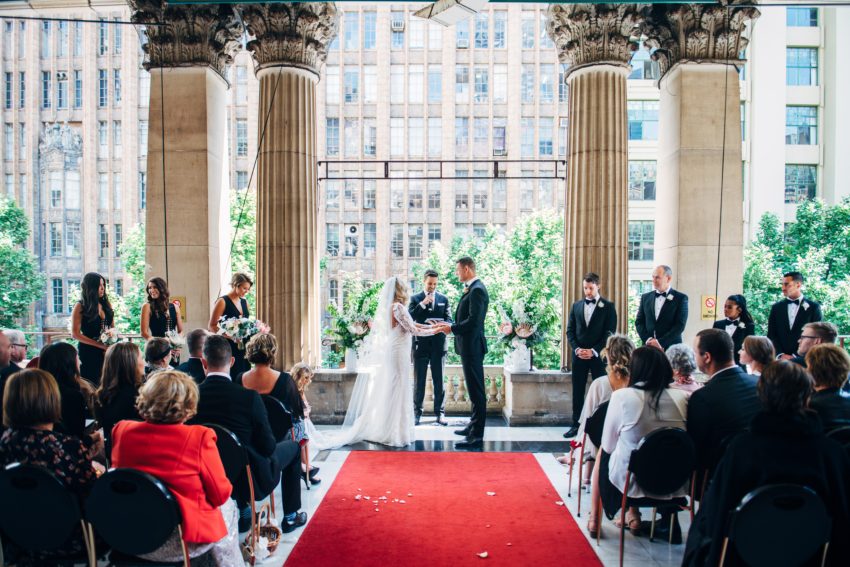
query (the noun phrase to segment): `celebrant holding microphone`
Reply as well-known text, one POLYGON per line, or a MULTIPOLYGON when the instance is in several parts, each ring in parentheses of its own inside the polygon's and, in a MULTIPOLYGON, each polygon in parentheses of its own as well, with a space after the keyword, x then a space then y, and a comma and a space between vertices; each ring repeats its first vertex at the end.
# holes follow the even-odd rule
MULTIPOLYGON (((208 327, 212 333, 219 334, 219 323, 224 320, 231 319, 245 319, 249 317, 249 310, 247 302, 244 298, 251 290, 253 282, 247 274, 238 271, 231 278, 231 289, 229 293, 219 298, 214 305, 208 327)), ((234 359, 230 372, 232 378, 250 369, 250 365, 245 359, 245 350, 242 341, 237 342, 226 335, 225 336, 231 344, 232 355, 234 359)))
MULTIPOLYGON (((427 373, 430 364, 434 395, 434 410, 437 425, 448 425, 444 419, 445 403, 443 376, 447 347, 445 334, 439 333, 432 336, 413 336, 414 377, 415 381, 414 405, 415 425, 419 424, 422 415, 427 373)), ((453 324, 450 314, 448 298, 436 291, 439 276, 435 270, 426 270, 424 277, 424 290, 412 296, 408 310, 415 323, 424 324, 435 322, 453 324)))

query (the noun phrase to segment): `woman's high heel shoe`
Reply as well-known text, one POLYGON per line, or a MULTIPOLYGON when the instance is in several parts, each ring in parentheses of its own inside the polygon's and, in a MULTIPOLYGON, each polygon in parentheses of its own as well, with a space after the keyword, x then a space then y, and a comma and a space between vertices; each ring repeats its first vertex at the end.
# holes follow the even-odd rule
POLYGON ((321 483, 321 479, 316 478, 312 474, 308 476, 306 472, 302 471, 301 476, 305 483, 308 489, 310 488, 310 484, 317 485, 321 483))
POLYGON ((591 539, 598 539, 601 537, 599 520, 591 516, 588 521, 587 528, 588 533, 591 539))

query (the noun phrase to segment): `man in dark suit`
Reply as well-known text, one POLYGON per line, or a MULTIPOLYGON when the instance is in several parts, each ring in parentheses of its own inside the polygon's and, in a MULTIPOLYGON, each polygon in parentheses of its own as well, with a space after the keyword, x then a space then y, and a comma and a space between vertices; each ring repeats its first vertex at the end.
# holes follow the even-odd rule
POLYGON ((671 345, 681 343, 688 316, 688 296, 671 287, 672 275, 672 269, 665 265, 660 265, 652 272, 653 290, 642 295, 640 301, 635 323, 636 329, 644 345, 666 350, 671 345))
MULTIPOLYGON (((413 337, 414 376, 415 380, 414 405, 415 422, 418 426, 423 412, 423 406, 427 373, 430 364, 434 395, 434 410, 437 425, 448 425, 444 419, 445 405, 443 377, 447 347, 446 334, 439 333, 432 336, 413 337)), ((426 270, 424 277, 424 290, 410 298, 409 312, 416 323, 424 324, 430 320, 452 323, 449 306, 448 297, 436 292, 438 273, 433 270, 426 270)))
POLYGON ((585 275, 583 279, 584 298, 574 303, 570 311, 566 335, 572 351, 572 409, 573 425, 563 436, 567 438, 575 437, 578 430, 578 422, 584 402, 588 371, 592 379, 606 374, 606 370, 601 355, 608 337, 616 331, 617 316, 614 304, 599 294, 600 284, 600 276, 592 272, 585 275))
POLYGON ((805 356, 813 347, 819 344, 834 344, 838 335, 838 329, 833 323, 821 321, 806 324, 802 329, 800 338, 798 340, 797 354, 790 360, 793 362, 805 368, 806 368, 805 356))
MULTIPOLYGON (((276 444, 262 398, 258 393, 233 383, 229 372, 234 360, 229 342, 223 336, 211 335, 206 339, 203 349, 203 362, 207 377, 199 387, 200 394, 196 416, 190 421, 194 424, 217 424, 231 431, 247 449, 253 474, 256 500, 262 499, 272 491, 280 479, 282 486, 284 517, 281 528, 286 533, 306 524, 307 514, 299 511, 301 506, 300 493, 301 463, 299 445, 288 438, 276 444)), ((240 532, 245 522, 245 502, 240 502, 240 532)), ((250 526, 250 508, 246 518, 250 526)))
POLYGON ((699 370, 709 376, 707 384, 693 393, 689 399, 687 421, 687 430, 695 444, 698 467, 710 476, 716 465, 722 457, 722 452, 732 437, 748 428, 753 417, 760 409, 756 388, 757 378, 746 373, 734 363, 732 339, 725 330, 707 329, 699 332, 694 341, 694 351, 699 370))
POLYGON ((772 307, 769 315, 767 336, 773 342, 778 358, 785 360, 790 360, 797 354, 798 344, 803 328, 807 323, 822 321, 822 313, 820 304, 803 296, 802 287, 804 280, 803 275, 799 272, 793 271, 784 274, 781 286, 785 299, 775 303, 772 307))
POLYGON ((187 361, 179 365, 176 369, 191 376, 197 384, 201 384, 204 380, 206 376, 202 360, 202 355, 204 344, 209 333, 206 329, 200 328, 192 331, 187 335, 187 346, 190 356, 187 361))
POLYGON ((484 323, 489 303, 489 297, 485 285, 476 277, 474 260, 469 257, 462 257, 456 263, 456 273, 460 281, 464 283, 464 291, 456 309, 454 324, 445 323, 438 326, 438 330, 446 334, 450 332, 454 334, 456 352, 460 355, 467 389, 472 406, 472 417, 466 428, 454 432, 465 437, 464 441, 456 443, 457 448, 482 448, 486 416, 486 398, 483 362, 488 348, 484 332, 484 323))

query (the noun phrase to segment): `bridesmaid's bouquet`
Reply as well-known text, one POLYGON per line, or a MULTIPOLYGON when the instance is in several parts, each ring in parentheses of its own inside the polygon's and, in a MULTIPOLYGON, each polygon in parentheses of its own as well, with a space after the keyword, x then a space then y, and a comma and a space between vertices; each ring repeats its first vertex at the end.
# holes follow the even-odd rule
POLYGON ((99 342, 107 346, 110 346, 119 342, 123 340, 119 333, 115 327, 104 330, 99 337, 99 342))
POLYGON ((219 330, 217 334, 225 336, 236 342, 242 349, 244 343, 256 334, 266 333, 270 333, 270 327, 263 322, 252 317, 246 318, 223 318, 219 320, 219 330))
POLYGON ((175 330, 166 331, 164 338, 168 340, 173 350, 181 350, 186 344, 185 336, 184 338, 175 328, 175 330))

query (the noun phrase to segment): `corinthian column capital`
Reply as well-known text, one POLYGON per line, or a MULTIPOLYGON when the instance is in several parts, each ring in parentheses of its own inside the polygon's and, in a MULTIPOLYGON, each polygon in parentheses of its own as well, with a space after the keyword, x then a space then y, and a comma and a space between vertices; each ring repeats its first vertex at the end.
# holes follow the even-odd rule
POLYGON ((248 4, 241 7, 241 14, 248 32, 256 38, 248 42, 247 47, 253 54, 257 64, 257 70, 269 67, 284 66, 303 68, 318 75, 320 68, 326 57, 329 44, 336 37, 339 27, 339 12, 333 2, 294 2, 292 3, 258 4, 248 4))
POLYGON ((739 61, 743 50, 747 47, 749 39, 744 34, 746 23, 757 18, 761 13, 751 6, 753 0, 720 0, 720 4, 653 4, 641 27, 647 47, 654 48, 662 75, 677 63, 690 61, 726 63, 739 61), (736 6, 745 3, 750 6, 736 6))
POLYGON ((586 66, 604 64, 627 67, 636 45, 630 42, 630 38, 636 36, 645 6, 634 4, 604 4, 551 4, 548 10, 547 31, 557 47, 560 60, 570 66, 570 72, 586 66))
POLYGON ((165 67, 208 66, 224 77, 225 67, 232 63, 234 54, 238 50, 243 28, 231 7, 220 5, 168 5, 165 0, 128 0, 132 12, 132 22, 144 25, 148 41, 144 48, 146 55, 144 65, 146 69, 165 67))

